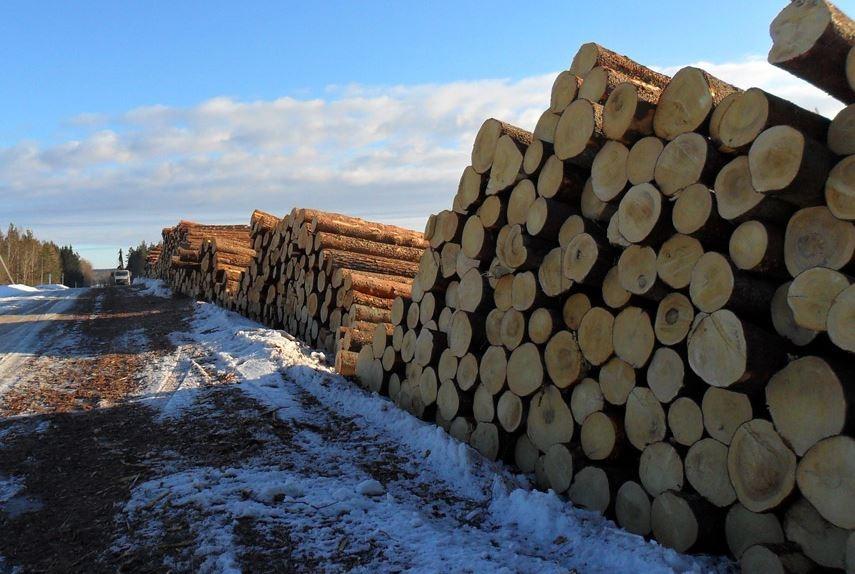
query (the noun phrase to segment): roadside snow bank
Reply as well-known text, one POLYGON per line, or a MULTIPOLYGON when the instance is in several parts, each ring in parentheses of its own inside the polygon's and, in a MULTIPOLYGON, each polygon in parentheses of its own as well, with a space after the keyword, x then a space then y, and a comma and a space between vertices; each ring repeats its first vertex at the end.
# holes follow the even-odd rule
POLYGON ((20 284, 12 284, 8 285, 0 285, 0 298, 5 297, 14 297, 27 296, 31 294, 40 292, 38 288, 20 284))
POLYGON ((137 277, 133 279, 133 285, 143 285, 143 288, 138 291, 138 294, 143 295, 149 295, 164 298, 172 298, 172 290, 161 280, 142 277, 137 277))

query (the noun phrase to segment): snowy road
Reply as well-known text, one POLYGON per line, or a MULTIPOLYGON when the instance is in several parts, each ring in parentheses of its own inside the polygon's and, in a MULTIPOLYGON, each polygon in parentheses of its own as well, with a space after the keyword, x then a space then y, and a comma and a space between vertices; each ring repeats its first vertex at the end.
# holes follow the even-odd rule
POLYGON ((527 479, 484 459, 437 428, 400 411, 383 398, 367 394, 326 367, 322 357, 282 334, 212 306, 158 297, 162 291, 136 288, 134 292, 108 291, 101 297, 81 297, 70 314, 88 319, 64 321, 78 347, 75 370, 84 362, 90 373, 56 396, 44 391, 51 377, 71 372, 55 365, 58 359, 41 357, 27 363, 25 384, 40 401, 5 401, 6 413, 18 415, 0 424, 0 552, 7 566, 55 571, 143 571, 158 570, 216 572, 694 572, 723 571, 727 565, 709 558, 684 556, 622 531, 600 517, 575 508, 553 494, 530 490, 527 479))

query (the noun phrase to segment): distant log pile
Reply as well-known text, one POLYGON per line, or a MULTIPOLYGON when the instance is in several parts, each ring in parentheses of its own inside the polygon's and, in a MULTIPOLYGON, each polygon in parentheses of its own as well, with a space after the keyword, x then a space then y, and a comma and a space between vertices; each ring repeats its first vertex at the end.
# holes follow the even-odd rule
MULTIPOLYGON (((567 494, 575 504, 609 515, 625 528, 681 551, 731 552, 750 571, 803 571, 819 567, 844 568, 847 536, 852 561, 855 516, 855 440, 852 435, 855 334, 855 257, 853 139, 851 105, 834 122, 756 88, 742 91, 697 68, 684 68, 669 79, 597 44, 585 44, 554 83, 550 104, 532 133, 492 118, 482 125, 450 209, 430 217, 424 233, 430 245, 421 257, 410 295, 394 300, 387 323, 378 323, 359 351, 355 367, 362 386, 388 396, 413 414, 436 423, 489 458, 505 460, 534 475, 538 486, 567 494)), ((772 27, 775 44, 771 60, 851 104, 852 22, 826 2, 792 2, 772 27), (806 18, 807 36, 788 37, 806 18)))

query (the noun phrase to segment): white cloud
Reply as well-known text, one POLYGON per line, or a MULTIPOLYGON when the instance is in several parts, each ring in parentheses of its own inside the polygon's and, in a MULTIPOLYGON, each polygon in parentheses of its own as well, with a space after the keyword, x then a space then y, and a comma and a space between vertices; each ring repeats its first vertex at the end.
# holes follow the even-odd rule
MULTIPOLYGON (((78 139, 47 146, 28 141, 0 149, 0 195, 4 200, 0 224, 10 221, 34 228, 43 235, 62 242, 121 245, 159 238, 160 229, 182 218, 210 221, 243 222, 255 207, 284 215, 294 205, 319 207, 420 228, 429 213, 450 205, 459 175, 467 163, 472 140, 483 119, 494 116, 531 130, 548 101, 553 74, 515 80, 491 79, 408 86, 329 86, 321 99, 282 98, 266 101, 244 101, 220 96, 185 109, 154 105, 132 110, 117 116, 86 114, 69 120, 81 134, 78 139)), ((741 87, 756 85, 830 116, 842 107, 828 96, 755 57, 737 63, 696 64, 741 87)))

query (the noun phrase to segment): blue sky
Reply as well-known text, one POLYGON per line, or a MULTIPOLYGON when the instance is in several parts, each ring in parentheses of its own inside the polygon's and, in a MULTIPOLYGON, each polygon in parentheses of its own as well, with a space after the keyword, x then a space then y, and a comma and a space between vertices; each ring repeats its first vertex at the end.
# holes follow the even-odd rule
MULTIPOLYGON (((0 30, 5 73, 0 74, 0 194, 12 201, 0 209, 0 221, 33 227, 40 235, 79 245, 97 266, 112 263, 114 248, 138 239, 157 240, 160 229, 180 218, 243 221, 255 205, 283 213, 299 201, 314 201, 417 227, 429 212, 449 203, 476 126, 490 113, 529 123, 548 98, 550 75, 566 67, 579 44, 594 40, 650 66, 669 68, 704 61, 719 65, 738 64, 765 56, 769 46, 768 24, 784 3, 780 1, 658 2, 364 2, 293 3, 277 2, 4 2, 0 30), (432 191, 431 197, 391 207, 399 188, 414 196, 432 191), (427 103, 436 108, 420 122, 413 118, 427 103), (329 132, 319 140, 313 132, 320 121, 329 132), (60 203, 74 198, 80 209, 60 209, 60 203), (119 244, 107 229, 113 224, 122 230, 119 244), (301 129, 310 145, 288 132, 301 129), (390 122, 383 122, 383 106, 390 106, 390 122), (253 166, 244 176, 235 165, 253 166), (367 117, 371 130, 358 124, 367 117), (296 167, 286 160, 301 157, 296 167)), ((845 11, 855 14, 855 0, 837 3, 845 11)))

